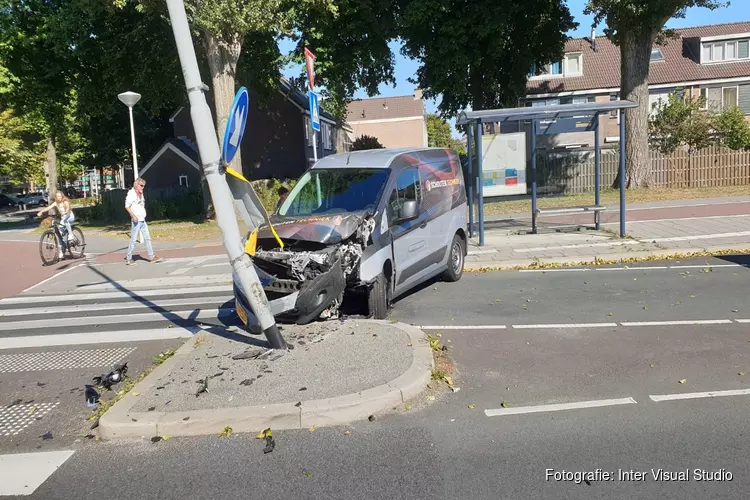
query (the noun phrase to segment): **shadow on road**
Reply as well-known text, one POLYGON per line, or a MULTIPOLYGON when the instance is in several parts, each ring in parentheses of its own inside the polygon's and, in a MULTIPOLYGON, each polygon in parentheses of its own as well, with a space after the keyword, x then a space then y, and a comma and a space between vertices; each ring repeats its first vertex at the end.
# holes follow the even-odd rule
POLYGON ((171 312, 121 285, 96 267, 87 266, 94 272, 103 278, 105 283, 111 284, 120 291, 125 293, 151 310, 160 314, 177 327, 183 328, 193 334, 200 330, 214 334, 230 340, 266 348, 270 347, 267 341, 252 338, 229 330, 230 327, 237 326, 237 316, 233 308, 225 308, 226 304, 234 305, 230 302, 223 304, 217 317, 222 325, 211 324, 207 321, 201 321, 202 327, 195 324, 199 309, 194 310, 187 318, 183 318, 171 312))
POLYGON ((731 255, 716 256, 718 259, 722 260, 745 267, 750 267, 750 255, 744 254, 735 254, 731 255))

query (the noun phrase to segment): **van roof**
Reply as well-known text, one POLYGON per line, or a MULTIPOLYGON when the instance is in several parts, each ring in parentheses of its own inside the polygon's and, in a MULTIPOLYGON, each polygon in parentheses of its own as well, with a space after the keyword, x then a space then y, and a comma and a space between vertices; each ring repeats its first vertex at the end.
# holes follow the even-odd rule
POLYGON ((441 152, 447 156, 449 150, 442 148, 391 148, 387 149, 377 149, 347 152, 330 155, 322 158, 312 167, 313 169, 324 168, 382 168, 401 169, 407 167, 409 162, 399 162, 393 163, 395 159, 403 155, 413 156, 419 158, 423 152, 430 152, 429 158, 432 159, 441 152))

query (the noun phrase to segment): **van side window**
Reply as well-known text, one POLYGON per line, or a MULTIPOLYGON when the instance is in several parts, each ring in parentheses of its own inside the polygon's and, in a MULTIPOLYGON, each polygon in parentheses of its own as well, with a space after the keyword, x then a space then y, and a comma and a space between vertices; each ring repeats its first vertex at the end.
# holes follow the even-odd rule
POLYGON ((411 200, 416 201, 419 207, 421 206, 422 196, 422 188, 419 175, 416 167, 405 171, 398 177, 395 188, 390 197, 388 206, 389 214, 389 220, 392 224, 400 212, 400 209, 404 201, 411 200))

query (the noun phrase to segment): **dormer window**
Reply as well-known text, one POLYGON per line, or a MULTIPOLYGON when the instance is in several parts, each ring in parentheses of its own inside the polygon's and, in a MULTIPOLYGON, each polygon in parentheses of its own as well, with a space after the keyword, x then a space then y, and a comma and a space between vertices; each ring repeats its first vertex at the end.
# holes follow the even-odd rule
POLYGON ((583 65, 583 57, 582 53, 566 54, 562 61, 557 61, 543 66, 533 65, 529 77, 537 79, 565 77, 581 76, 583 73, 582 63, 583 65))
POLYGON ((665 59, 664 55, 661 49, 656 48, 651 51, 651 54, 650 58, 651 62, 662 61, 665 59))
POLYGON ((701 60, 701 64, 727 62, 750 59, 750 39, 739 40, 717 41, 706 42, 702 43, 701 60))

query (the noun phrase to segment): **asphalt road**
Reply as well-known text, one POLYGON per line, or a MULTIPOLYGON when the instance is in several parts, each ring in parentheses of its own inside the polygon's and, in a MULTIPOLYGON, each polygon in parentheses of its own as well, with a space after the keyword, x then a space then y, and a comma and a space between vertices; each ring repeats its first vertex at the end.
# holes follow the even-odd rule
MULTIPOLYGON (((435 401, 415 400, 412 410, 342 428, 274 432, 278 446, 266 456, 253 436, 214 437, 121 443, 62 443, 59 448, 73 452, 30 498, 48 499, 113 498, 134 499, 237 498, 385 498, 466 499, 587 498, 745 499, 750 476, 748 411, 750 404, 750 338, 746 333, 750 314, 746 291, 750 273, 743 256, 680 262, 674 261, 601 269, 467 274, 458 284, 435 282, 396 302, 391 318, 427 327, 447 347, 456 365, 454 381, 461 391, 443 393, 435 401), (592 472, 598 469, 614 473, 613 481, 547 481, 546 470, 592 472), (651 470, 688 471, 688 481, 654 481, 651 470), (722 481, 696 481, 694 469, 721 470, 722 481), (627 481, 618 477, 619 470, 645 472, 645 478, 627 481)), ((131 283, 152 283, 139 277, 131 283)))

